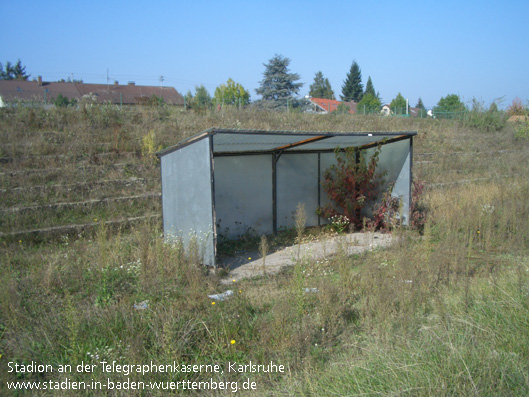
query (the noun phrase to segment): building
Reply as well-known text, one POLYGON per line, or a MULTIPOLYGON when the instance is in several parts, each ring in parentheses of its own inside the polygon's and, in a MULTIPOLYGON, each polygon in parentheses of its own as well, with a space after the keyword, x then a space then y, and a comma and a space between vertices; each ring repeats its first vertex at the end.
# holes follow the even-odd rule
POLYGON ((120 85, 117 81, 112 84, 93 84, 62 82, 44 82, 39 75, 37 80, 31 81, 9 80, 0 80, 0 97, 4 105, 15 102, 19 102, 39 104, 52 104, 59 94, 71 100, 92 100, 98 103, 108 103, 124 105, 135 105, 144 104, 154 96, 162 98, 167 105, 184 105, 184 100, 174 87, 140 86, 131 81, 126 85, 120 85))
POLYGON ((401 220, 404 225, 408 224, 411 202, 413 138, 417 132, 306 132, 217 129, 213 128, 200 133, 158 153, 161 163, 162 199, 164 236, 166 240, 181 239, 185 246, 198 240, 202 254, 202 263, 215 267, 217 236, 221 235, 229 239, 237 239, 250 231, 259 235, 276 233, 279 229, 294 227, 293 215, 299 203, 304 203, 307 215, 306 226, 325 225, 329 221, 319 216, 315 210, 331 201, 321 185, 326 170, 336 162, 335 151, 353 147, 365 151, 366 158, 373 154, 377 146, 382 145, 376 172, 385 172, 383 191, 393 185, 392 196, 399 198, 401 206, 401 220))
MULTIPOLYGON (((421 108, 413 107, 408 107, 407 112, 406 114, 398 114, 398 115, 407 117, 416 118, 424 118, 430 115, 431 116, 426 110, 422 110, 421 108)), ((380 110, 381 115, 386 116, 397 115, 394 111, 395 109, 390 108, 390 104, 386 104, 382 106, 381 111, 380 110)))
POLYGON ((335 100, 320 98, 313 98, 311 97, 307 99, 313 104, 311 112, 325 114, 331 113, 337 110, 339 105, 342 104, 346 105, 349 109, 350 114, 356 114, 356 103, 352 101, 350 102, 343 102, 335 100))

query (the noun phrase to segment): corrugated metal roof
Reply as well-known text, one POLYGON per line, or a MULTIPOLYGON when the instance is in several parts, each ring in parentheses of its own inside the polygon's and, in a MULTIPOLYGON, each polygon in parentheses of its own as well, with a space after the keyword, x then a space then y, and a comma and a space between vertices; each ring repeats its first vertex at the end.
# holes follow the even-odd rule
POLYGON ((294 135, 286 134, 282 135, 278 134, 261 134, 257 135, 253 134, 216 133, 213 138, 213 143, 214 153, 250 151, 272 151, 278 148, 295 144, 303 139, 307 139, 307 136, 294 135))
POLYGON ((317 151, 330 151, 336 148, 361 147, 368 145, 374 145, 390 140, 406 139, 417 134, 416 131, 382 132, 329 132, 307 131, 278 131, 256 130, 236 130, 212 128, 182 141, 177 144, 158 153, 160 157, 207 137, 213 136, 213 154, 254 154, 284 151, 296 152, 317 151))

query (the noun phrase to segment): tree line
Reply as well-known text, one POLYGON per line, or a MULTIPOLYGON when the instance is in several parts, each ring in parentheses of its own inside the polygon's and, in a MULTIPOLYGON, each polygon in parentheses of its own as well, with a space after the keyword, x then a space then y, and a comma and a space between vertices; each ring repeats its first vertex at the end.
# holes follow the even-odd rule
POLYGON ((5 66, 0 63, 0 80, 19 80, 26 81, 31 76, 26 73, 26 67, 22 65, 20 58, 14 65, 8 61, 5 66))
MULTIPOLYGON (((184 97, 185 107, 197 110, 208 109, 212 107, 221 108, 228 106, 241 108, 250 105, 271 110, 306 109, 311 105, 308 101, 297 97, 303 85, 299 74, 291 72, 289 68, 291 60, 287 57, 277 54, 264 65, 263 77, 255 91, 262 98, 251 103, 249 91, 240 84, 229 78, 227 82, 216 87, 212 98, 204 85, 196 86, 194 95, 190 89, 184 97)), ((341 102, 354 102, 358 113, 369 114, 378 114, 382 107, 382 100, 379 92, 375 90, 371 77, 369 75, 364 89, 361 69, 357 62, 353 61, 349 71, 343 83, 340 98, 341 102)), ((439 100, 438 104, 432 109, 432 114, 438 117, 453 117, 460 113, 471 111, 484 111, 483 106, 474 99, 471 110, 466 106, 457 94, 449 94, 439 100)), ((328 78, 324 76, 322 71, 317 71, 309 88, 309 97, 337 100, 328 78)), ((0 63, 0 80, 27 80, 31 76, 26 73, 26 68, 19 59, 16 63, 6 62, 5 66, 0 63)), ((389 104, 390 111, 396 115, 402 115, 407 113, 408 105, 403 95, 399 92, 389 104)), ((520 101, 517 97, 506 113, 521 114, 526 112, 528 108, 522 106, 520 101)), ((420 96, 415 107, 418 111, 425 115, 426 109, 420 96)), ((342 103, 336 111, 345 113, 349 111, 349 107, 342 103)), ((494 101, 488 110, 490 112, 498 111, 497 105, 494 101)))
MULTIPOLYGON (((310 106, 307 100, 297 98, 299 92, 303 85, 300 81, 300 75, 289 70, 291 59, 277 54, 264 65, 263 79, 259 82, 259 87, 255 90, 256 94, 262 96, 259 100, 252 102, 252 106, 273 110, 304 109, 310 106)), ((250 104, 250 95, 248 91, 230 78, 227 83, 216 88, 212 98, 203 84, 195 88, 195 95, 189 90, 185 96, 186 107, 197 109, 204 109, 213 107, 236 106, 240 107, 250 104)), ((379 113, 382 106, 382 100, 379 92, 375 90, 371 76, 369 76, 364 90, 361 70, 357 62, 353 61, 344 81, 340 98, 342 102, 356 102, 358 110, 366 114, 379 113)), ((309 97, 337 100, 328 78, 324 76, 322 71, 317 71, 309 88, 309 97)), ((406 101, 400 93, 390 104, 391 109, 395 109, 398 114, 406 113, 406 101)), ((426 114, 426 109, 420 97, 416 106, 426 114)), ((349 112, 349 107, 340 105, 337 110, 338 113, 345 113, 349 112)))

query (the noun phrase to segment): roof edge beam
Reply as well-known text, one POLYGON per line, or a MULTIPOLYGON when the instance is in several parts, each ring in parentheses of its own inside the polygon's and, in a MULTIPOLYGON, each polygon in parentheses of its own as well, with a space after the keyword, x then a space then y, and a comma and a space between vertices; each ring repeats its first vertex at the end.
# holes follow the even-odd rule
POLYGON ((393 138, 379 141, 368 144, 362 145, 355 148, 362 150, 371 148, 376 147, 380 145, 384 145, 396 142, 407 139, 411 139, 413 137, 410 135, 400 135, 400 136, 393 138))
POLYGON ((208 136, 214 135, 216 133, 215 128, 211 128, 200 133, 194 135, 177 144, 162 150, 156 153, 156 156, 159 158, 167 154, 171 153, 184 147, 192 144, 208 136))
POLYGON ((321 140, 326 139, 333 137, 333 135, 321 135, 319 136, 313 137, 300 141, 275 148, 274 151, 280 151, 296 147, 321 140))

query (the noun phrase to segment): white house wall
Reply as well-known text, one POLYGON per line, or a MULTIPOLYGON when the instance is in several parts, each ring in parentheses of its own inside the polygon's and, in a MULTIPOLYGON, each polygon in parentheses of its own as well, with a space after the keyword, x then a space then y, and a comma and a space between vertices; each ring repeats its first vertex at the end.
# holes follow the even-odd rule
POLYGON ((176 238, 182 238, 184 245, 188 247, 190 240, 194 238, 198 239, 200 249, 203 254, 203 263, 210 265, 215 265, 215 249, 213 231, 213 210, 211 186, 211 168, 209 144, 209 139, 203 139, 199 141, 161 157, 161 164, 163 219, 165 238, 167 242, 176 238))

